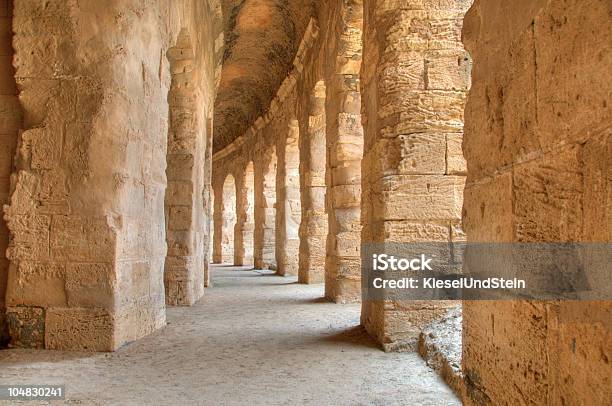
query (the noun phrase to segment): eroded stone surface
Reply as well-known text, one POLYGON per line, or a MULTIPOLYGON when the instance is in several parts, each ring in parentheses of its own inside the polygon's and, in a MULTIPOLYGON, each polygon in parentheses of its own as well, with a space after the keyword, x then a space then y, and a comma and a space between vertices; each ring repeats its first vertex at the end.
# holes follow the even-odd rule
MULTIPOLYGON (((468 241, 517 242, 610 242, 612 234, 611 176, 610 89, 612 66, 610 3, 603 0, 547 2, 541 1, 509 3, 502 1, 477 0, 465 18, 464 41, 474 60, 473 77, 467 105, 464 147, 468 169, 463 219, 468 241)), ((463 368, 467 382, 466 404, 605 404, 611 396, 610 335, 612 308, 610 302, 470 302, 463 305, 463 368)))
MULTIPOLYGON (((461 157, 461 143, 463 127, 463 111, 467 89, 470 85, 470 59, 461 43, 462 19, 471 2, 467 0, 402 2, 366 0, 364 4, 366 16, 364 39, 364 62, 362 67, 363 119, 365 134, 365 152, 362 165, 363 181, 362 211, 363 227, 361 244, 376 243, 447 242, 461 239, 461 214, 465 176, 465 164, 461 157)), ((452 303, 368 301, 363 304, 362 322, 370 333, 380 341, 386 350, 415 349, 422 328, 443 315, 452 303)))
POLYGON ((466 387, 461 364, 462 362, 462 310, 460 305, 449 309, 443 316, 432 323, 424 327, 419 337, 418 349, 419 353, 426 361, 429 366, 433 368, 460 397, 464 398, 466 394, 466 387))
MULTIPOLYGON (((127 1, 105 4, 95 1, 34 1, 18 0, 14 2, 13 35, 15 78, 20 92, 19 101, 23 113, 9 201, 3 212, 11 237, 6 256, 11 261, 6 298, 12 346, 109 351, 162 327, 165 319, 164 262, 169 303, 190 304, 201 296, 203 289, 203 271, 207 263, 208 183, 205 172, 210 172, 210 125, 215 88, 215 40, 221 28, 220 5, 214 1, 201 2, 127 1), (164 230, 165 216, 168 220, 168 248, 164 230), (168 206, 164 215, 164 195, 168 206)), ((3 0, 0 7, 5 23, 9 4, 3 0)), ((8 128, 9 120, 3 120, 2 138, 11 133, 8 128)), ((2 265, 0 288, 4 287, 6 279, 2 265)), ((4 154, 5 170, 11 154, 4 154)), ((9 101, 3 104, 3 111, 8 112, 9 101)), ((6 45, 1 55, 9 56, 6 45)))

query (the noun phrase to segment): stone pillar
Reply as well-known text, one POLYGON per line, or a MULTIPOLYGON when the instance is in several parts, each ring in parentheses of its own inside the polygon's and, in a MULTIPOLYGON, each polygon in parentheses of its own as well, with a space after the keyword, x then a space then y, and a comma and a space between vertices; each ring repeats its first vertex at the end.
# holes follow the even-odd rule
POLYGON ((237 178, 237 220, 235 232, 235 250, 234 263, 239 266, 252 265, 254 260, 253 256, 254 248, 253 243, 255 222, 254 217, 254 169, 252 161, 249 161, 247 165, 241 171, 242 175, 237 178))
POLYGON ((199 99, 194 68, 195 57, 190 38, 186 30, 182 30, 175 46, 168 51, 167 56, 170 64, 171 78, 171 86, 168 98, 170 115, 169 124, 167 162, 166 172, 168 185, 165 197, 166 235, 168 247, 164 276, 166 303, 170 305, 191 305, 203 295, 204 281, 204 246, 205 224, 202 218, 203 197, 206 138, 205 126, 197 121, 201 119, 198 113, 199 99))
POLYGON ((147 31, 146 39, 139 39, 141 26, 162 24, 160 7, 156 4, 142 10, 142 14, 130 14, 124 24, 114 23, 127 7, 138 7, 133 0, 95 8, 96 2, 41 2, 15 1, 13 25, 16 75, 24 117, 9 202, 4 211, 11 237, 7 255, 11 262, 6 301, 12 346, 70 350, 113 350, 165 325, 165 301, 163 277, 166 248, 164 225, 165 164, 168 110, 166 102, 169 85, 168 75, 160 76, 160 56, 166 42, 157 30, 147 31), (100 21, 110 22, 99 31, 100 21))
POLYGON ((327 190, 326 201, 328 217, 328 231, 326 257, 325 295, 329 300, 340 303, 360 301, 361 297, 360 239, 361 225, 360 214, 361 192, 361 161, 363 153, 363 131, 361 123, 361 100, 359 84, 359 72, 361 61, 361 35, 363 8, 360 0, 344 1, 341 8, 342 14, 338 21, 340 33, 337 39, 336 48, 330 58, 334 67, 331 76, 326 80, 327 90, 327 180, 327 190))
POLYGON ((326 138, 325 99, 326 91, 324 82, 320 80, 314 88, 310 99, 305 136, 300 137, 300 166, 301 200, 302 214, 299 231, 300 241, 298 283, 311 284, 324 282, 325 274, 325 251, 328 228, 325 207, 326 185, 325 181, 326 167, 326 138))
MULTIPOLYGON (((469 169, 465 191, 464 218, 465 231, 469 242, 612 242, 612 129, 610 96, 612 88, 611 4, 605 0, 538 1, 511 3, 501 0, 476 0, 465 19, 464 41, 474 60, 473 83, 466 106, 464 151, 469 169)), ((536 302, 514 301, 510 302, 465 302, 463 307, 463 369, 468 387, 466 405, 523 404, 569 405, 610 403, 610 327, 612 323, 612 305, 608 302, 536 302)))
MULTIPOLYGON (((364 0, 365 9, 364 62, 362 66, 364 123, 366 141, 363 165, 363 243, 397 243, 454 241, 462 238, 460 223, 465 170, 461 152, 464 101, 470 75, 470 61, 460 42, 461 22, 469 4, 468 0, 451 0, 443 3, 418 1, 392 2, 381 0, 364 0)), ((415 346, 421 326, 441 315, 448 303, 415 301, 411 302, 375 301, 365 300, 362 309, 362 324, 388 351, 415 346)))
POLYGON ((222 177, 219 176, 213 183, 213 192, 214 196, 213 203, 213 239, 212 262, 216 264, 222 263, 222 238, 223 216, 223 186, 222 177))
POLYGON ((259 151, 254 161, 255 177, 255 221, 254 244, 254 263, 256 269, 276 269, 275 248, 276 187, 276 172, 277 161, 275 147, 271 147, 267 150, 259 151))
MULTIPOLYGON (((10 190, 10 179, 18 136, 18 132, 21 127, 21 111, 17 96, 17 90, 12 63, 13 58, 12 37, 12 12, 13 8, 12 1, 2 0, 0 4, 0 120, 0 206, 8 203, 10 190)), ((8 339, 8 332, 5 320, 5 298, 7 283, 9 263, 4 254, 8 246, 9 234, 5 221, 0 216, 0 349, 4 346, 8 339)))
POLYGON ((203 263, 204 283, 204 287, 210 287, 210 270, 209 263, 212 262, 213 230, 211 226, 213 222, 214 202, 214 193, 212 189, 212 153, 213 131, 212 109, 210 109, 207 115, 207 125, 205 159, 204 176, 204 185, 202 193, 203 209, 204 234, 203 245, 204 265, 203 263))
POLYGON ((276 253, 277 271, 279 275, 297 275, 299 259, 299 230, 301 215, 299 164, 300 160, 299 147, 299 127, 296 120, 291 120, 285 134, 278 139, 278 164, 276 188, 277 192, 276 217, 276 253))

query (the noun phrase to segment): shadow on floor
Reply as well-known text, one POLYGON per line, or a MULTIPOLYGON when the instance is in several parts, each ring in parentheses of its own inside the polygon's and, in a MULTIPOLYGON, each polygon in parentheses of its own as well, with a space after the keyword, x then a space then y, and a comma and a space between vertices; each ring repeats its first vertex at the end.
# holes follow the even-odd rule
POLYGON ((352 327, 339 333, 328 336, 321 340, 336 343, 341 343, 362 346, 369 348, 373 348, 380 349, 380 347, 367 333, 363 326, 359 325, 359 326, 352 327))

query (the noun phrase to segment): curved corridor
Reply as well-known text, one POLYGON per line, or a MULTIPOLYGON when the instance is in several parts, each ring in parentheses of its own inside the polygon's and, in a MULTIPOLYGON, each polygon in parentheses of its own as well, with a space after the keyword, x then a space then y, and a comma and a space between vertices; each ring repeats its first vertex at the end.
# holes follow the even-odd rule
POLYGON ((92 354, 35 350, 8 350, 0 353, 0 379, 3 383, 66 384, 66 403, 74 404, 239 405, 272 405, 299 404, 322 405, 460 405, 458 399, 416 353, 383 353, 359 327, 360 304, 339 305, 323 301, 323 285, 299 285, 294 277, 279 277, 268 271, 256 271, 226 266, 214 266, 212 272, 213 289, 192 308, 168 308, 168 326, 113 353, 92 354))

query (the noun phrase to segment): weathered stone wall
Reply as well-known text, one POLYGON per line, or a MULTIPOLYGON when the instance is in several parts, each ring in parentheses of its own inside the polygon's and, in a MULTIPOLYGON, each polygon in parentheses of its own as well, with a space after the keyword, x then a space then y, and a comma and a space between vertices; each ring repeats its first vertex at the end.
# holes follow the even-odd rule
MULTIPOLYGON (((364 0, 365 11, 364 34, 364 57, 362 66, 363 118, 365 133, 365 154, 363 162, 363 224, 362 243, 456 241, 462 239, 461 222, 462 197, 465 178, 465 166, 461 152, 464 101, 470 78, 470 61, 461 43, 461 24, 471 0, 393 2, 381 0, 364 0)), ((374 301, 364 301, 361 324, 388 350, 415 347, 422 326, 444 313, 444 308, 453 303, 374 301)))
MULTIPOLYGON (((18 135, 18 131, 21 127, 21 111, 18 104, 17 91, 12 63, 13 56, 12 39, 12 22, 13 6, 11 0, 1 0, 0 5, 0 142, 0 206, 8 203, 10 188, 10 178, 18 135)), ((0 349, 4 346, 8 339, 8 333, 5 321, 5 296, 7 285, 9 262, 5 255, 8 246, 9 234, 4 219, 0 218, 0 349)))
MULTIPOLYGON (((47 2, 16 0, 13 20, 16 75, 24 117, 11 189, 10 205, 4 209, 11 237, 7 256, 11 262, 7 293, 7 313, 13 346, 61 349, 113 350, 162 326, 165 322, 164 265, 166 250, 164 219, 165 175, 169 109, 170 69, 165 52, 176 43, 180 30, 185 28, 193 41, 199 75, 195 82, 201 94, 201 112, 210 111, 215 89, 215 11, 209 3, 188 0, 172 2, 128 0, 110 3, 89 0, 78 2, 59 0, 47 2)), ((199 124, 206 127, 206 117, 199 117, 199 124)))
MULTIPOLYGON (((606 0, 528 1, 476 0, 465 19, 464 41, 474 60, 473 81, 466 109, 464 150, 468 166, 468 178, 465 191, 464 225, 468 241, 518 242, 612 241, 612 145, 610 96, 612 87, 611 3, 606 0)), ((499 404, 578 405, 607 404, 612 396, 610 381, 612 307, 609 302, 502 302, 498 303, 466 302, 464 306, 463 363, 470 395, 465 403, 474 405, 499 404)))

